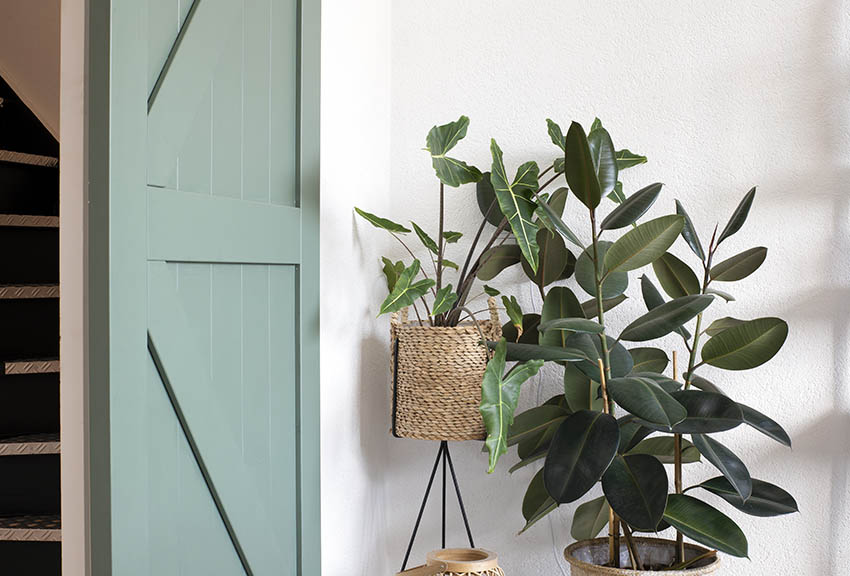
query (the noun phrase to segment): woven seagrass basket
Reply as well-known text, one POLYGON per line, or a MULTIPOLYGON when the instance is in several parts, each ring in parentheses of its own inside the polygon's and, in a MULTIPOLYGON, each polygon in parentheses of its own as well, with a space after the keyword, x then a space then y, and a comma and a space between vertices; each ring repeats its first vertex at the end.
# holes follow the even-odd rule
MULTIPOLYGON (((577 541, 565 549, 564 556, 571 566, 571 576, 702 576, 713 573, 718 569, 720 560, 717 554, 695 562, 692 566, 686 569, 657 571, 649 570, 637 570, 604 566, 608 559, 608 538, 597 538, 597 539, 577 541)), ((645 565, 667 566, 671 564, 675 555, 675 541, 652 538, 634 538, 639 554, 645 565)), ((709 550, 691 543, 685 543, 685 560, 691 560, 706 555, 709 550)), ((630 566, 629 554, 624 542, 620 549, 620 566, 630 566)))
POLYGON ((392 422, 392 432, 395 437, 450 441, 479 440, 485 439, 485 430, 479 411, 481 396, 481 383, 489 356, 487 349, 481 342, 482 334, 486 340, 498 340, 501 336, 501 327, 494 297, 488 302, 490 320, 463 323, 453 327, 421 326, 417 320, 408 321, 407 308, 391 316, 392 422))

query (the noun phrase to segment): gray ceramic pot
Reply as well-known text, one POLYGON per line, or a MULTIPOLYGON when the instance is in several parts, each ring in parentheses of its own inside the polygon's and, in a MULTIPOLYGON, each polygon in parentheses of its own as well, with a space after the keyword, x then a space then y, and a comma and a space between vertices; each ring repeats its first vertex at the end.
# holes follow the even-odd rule
MULTIPOLYGON (((714 573, 719 567, 719 557, 715 556, 699 561, 685 570, 667 571, 635 570, 628 568, 616 568, 603 566, 608 560, 608 538, 579 541, 566 548, 564 553, 566 560, 571 564, 571 576, 645 576, 652 575, 675 576, 700 576, 714 573)), ((675 541, 649 538, 634 538, 642 562, 647 565, 671 565, 675 556, 675 541)), ((699 546, 685 543, 685 559, 690 560, 708 552, 708 550, 699 546)), ((631 566, 628 551, 623 540, 621 541, 620 556, 620 565, 627 567, 631 566)))

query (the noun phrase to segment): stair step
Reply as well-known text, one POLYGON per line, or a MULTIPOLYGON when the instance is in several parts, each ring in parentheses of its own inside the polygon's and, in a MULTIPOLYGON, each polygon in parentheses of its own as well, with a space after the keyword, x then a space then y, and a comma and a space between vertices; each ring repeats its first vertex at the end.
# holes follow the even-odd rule
POLYGON ((60 454, 60 442, 58 433, 45 433, 41 434, 30 434, 0 439, 0 457, 7 456, 40 455, 51 454, 60 454))
POLYGON ((0 299, 34 299, 59 298, 59 284, 33 284, 31 285, 0 285, 0 299))
POLYGON ((60 373, 60 364, 59 359, 36 359, 4 361, 4 374, 9 375, 34 374, 60 373))
POLYGON ((61 526, 59 514, 56 515, 21 515, 0 517, 0 541, 24 541, 61 542, 61 526))
POLYGON ((4 150, 0 150, 0 161, 46 167, 58 167, 58 158, 47 156, 18 152, 4 150))
POLYGON ((59 228, 59 216, 34 215, 0 214, 0 227, 23 227, 46 228, 59 228))

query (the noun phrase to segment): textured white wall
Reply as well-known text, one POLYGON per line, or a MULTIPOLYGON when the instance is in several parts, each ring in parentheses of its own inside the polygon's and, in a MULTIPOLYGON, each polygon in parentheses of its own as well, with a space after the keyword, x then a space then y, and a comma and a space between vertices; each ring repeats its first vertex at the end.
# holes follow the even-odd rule
MULTIPOLYGON (((666 184, 652 215, 672 212, 674 197, 684 201, 705 243, 716 221, 722 225, 751 184, 760 186, 747 226, 724 244, 722 258, 755 245, 769 246, 768 260, 755 275, 731 287, 739 301, 715 305, 712 314, 749 318, 776 314, 790 322, 790 335, 783 351, 766 366, 751 372, 705 371, 731 394, 775 417, 793 435, 793 452, 748 429, 731 431, 723 439, 747 461, 754 476, 780 484, 797 496, 802 514, 758 520, 730 511, 748 535, 752 561, 725 559, 727 575, 844 575, 850 562, 850 506, 847 501, 850 451, 850 387, 847 361, 850 225, 847 189, 850 135, 850 1, 809 2, 586 3, 545 0, 514 2, 439 0, 394 2, 388 21, 388 1, 357 3, 325 1, 323 212, 323 519, 325 574, 389 574, 399 565, 437 445, 389 438, 387 320, 374 318, 382 291, 378 255, 404 256, 392 241, 350 216, 353 203, 401 222, 412 218, 433 231, 436 227, 437 185, 422 145, 429 126, 470 115, 471 129, 456 155, 488 170, 490 136, 500 141, 510 171, 524 160, 550 161, 554 150, 546 134, 545 117, 555 118, 565 127, 575 118, 588 127, 594 116, 601 117, 617 145, 648 155, 651 163, 624 173, 627 193, 656 180, 666 184)), ((489 477, 480 445, 469 443, 452 446, 477 544, 498 551, 509 574, 561 574, 561 550, 569 541, 570 505, 521 536, 520 502, 533 468, 507 475, 514 453, 489 477)), ((478 217, 473 186, 448 192, 449 228, 471 233, 478 217)), ((414 559, 439 545, 439 499, 428 507, 414 559)), ((633 298, 610 315, 615 328, 643 310, 636 281, 626 293, 633 298)), ((559 384, 544 376, 523 390, 524 407, 556 390, 559 384)), ((456 506, 450 499, 450 545, 464 544, 456 506)), ((588 237, 576 199, 568 201, 567 220, 588 237)), ((686 471, 686 481, 697 481, 714 473, 706 465, 686 471)), ((527 287, 515 288, 528 310, 540 306, 527 287)), ((695 266, 691 253, 681 242, 674 251, 695 266)), ((493 283, 507 288, 520 276, 507 274, 493 283)))

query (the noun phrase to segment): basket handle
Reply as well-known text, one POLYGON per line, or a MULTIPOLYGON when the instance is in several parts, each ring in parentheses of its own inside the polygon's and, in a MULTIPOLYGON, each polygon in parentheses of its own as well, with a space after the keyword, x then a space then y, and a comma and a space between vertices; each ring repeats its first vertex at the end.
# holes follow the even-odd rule
POLYGON ((400 572, 395 576, 431 576, 442 575, 447 569, 447 564, 444 562, 439 562, 427 565, 423 565, 400 572))

